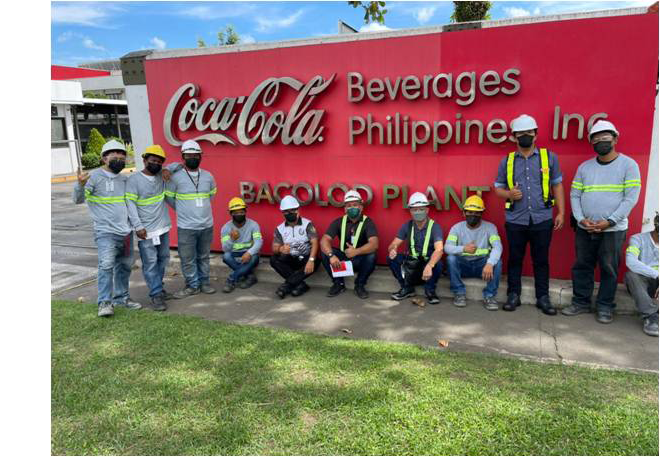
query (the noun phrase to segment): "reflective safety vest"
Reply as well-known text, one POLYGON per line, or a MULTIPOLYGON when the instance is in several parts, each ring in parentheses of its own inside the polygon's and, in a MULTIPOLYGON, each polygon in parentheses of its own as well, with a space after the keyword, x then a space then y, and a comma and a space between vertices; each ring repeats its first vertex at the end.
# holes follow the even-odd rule
MULTIPOLYGON (((346 231, 348 216, 344 215, 342 218, 340 237, 340 249, 343 253, 345 251, 346 231)), ((356 230, 355 234, 353 238, 355 241, 353 247, 357 247, 357 243, 359 239, 363 226, 367 218, 364 214, 356 230)))
MULTIPOLYGON (((430 242, 432 229, 435 220, 429 219, 427 224, 426 231, 423 244, 421 258, 427 258, 428 250, 430 242)), ((410 225, 409 229, 410 233, 410 241, 409 243, 410 247, 410 251, 413 258, 418 258, 419 254, 417 252, 415 248, 414 231, 414 221, 410 221, 410 225)))
MULTIPOLYGON (((550 192, 550 176, 549 163, 547 149, 543 148, 539 149, 541 161, 541 179, 543 198, 544 203, 547 208, 554 206, 555 201, 550 192)), ((514 180, 514 173, 515 151, 510 153, 509 153, 507 161, 507 182, 509 189, 513 189, 515 185, 514 180)), ((505 204, 505 209, 512 211, 514 202, 508 199, 505 204)))

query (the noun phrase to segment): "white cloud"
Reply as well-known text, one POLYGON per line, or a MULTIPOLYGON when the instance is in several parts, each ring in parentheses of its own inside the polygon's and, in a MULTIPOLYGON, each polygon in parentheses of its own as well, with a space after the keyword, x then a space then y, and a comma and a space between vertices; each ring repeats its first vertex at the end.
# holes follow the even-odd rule
POLYGON ((437 8, 437 7, 433 6, 431 7, 425 7, 416 9, 413 13, 415 18, 420 24, 424 24, 428 22, 433 16, 437 8))
POLYGON ((57 24, 72 24, 90 26, 104 27, 106 20, 112 13, 122 11, 122 9, 114 5, 106 4, 62 4, 52 3, 51 10, 51 22, 57 24))
POLYGON ((150 41, 150 42, 153 46, 154 47, 159 50, 165 49, 166 45, 166 42, 163 40, 157 37, 153 37, 150 41))
POLYGON ((91 39, 87 37, 85 37, 82 42, 83 46, 89 49, 99 50, 103 51, 107 50, 102 46, 97 44, 91 39))
POLYGON ((273 19, 264 17, 255 17, 258 24, 257 30, 261 32, 265 32, 273 29, 282 28, 286 28, 296 23, 303 13, 303 10, 299 10, 294 13, 286 17, 273 19))
POLYGON ((360 26, 359 32, 378 32, 392 30, 394 30, 384 25, 377 22, 370 22, 370 23, 361 27, 360 26))
POLYGON ((246 35, 240 35, 240 44, 251 44, 256 42, 256 40, 253 36, 245 34, 246 35))
POLYGON ((651 5, 656 0, 643 0, 639 1, 566 1, 546 1, 538 2, 537 9, 544 14, 551 14, 572 13, 602 10, 647 6, 651 5))
POLYGON ((74 32, 68 31, 59 35, 58 39, 57 37, 57 42, 61 43, 67 41, 75 36, 74 32))
POLYGON ((528 10, 522 8, 516 7, 505 7, 504 10, 508 17, 513 18, 517 18, 530 16, 532 13, 528 10))
POLYGON ((257 6, 244 4, 232 3, 231 6, 213 4, 190 6, 185 6, 175 11, 175 14, 191 17, 203 20, 210 20, 235 17, 238 17, 246 14, 253 13, 257 6))

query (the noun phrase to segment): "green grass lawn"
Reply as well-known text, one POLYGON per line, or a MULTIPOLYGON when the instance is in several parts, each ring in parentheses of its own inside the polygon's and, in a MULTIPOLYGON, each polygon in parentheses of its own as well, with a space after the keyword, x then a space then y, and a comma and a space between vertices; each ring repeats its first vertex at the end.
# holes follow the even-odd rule
POLYGON ((535 363, 494 356, 436 350, 411 345, 332 338, 291 331, 242 326, 147 311, 117 311, 113 319, 96 318, 96 305, 53 301, 52 306, 52 454, 264 454, 333 455, 554 454, 625 454, 658 455, 658 376, 535 363))

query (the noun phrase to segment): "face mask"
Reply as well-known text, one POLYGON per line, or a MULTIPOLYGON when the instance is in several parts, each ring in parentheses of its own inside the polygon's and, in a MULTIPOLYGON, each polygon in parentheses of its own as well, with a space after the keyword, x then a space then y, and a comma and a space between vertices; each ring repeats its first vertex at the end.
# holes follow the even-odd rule
POLYGON ((480 221, 481 220, 481 216, 477 216, 471 215, 470 216, 466 216, 466 221, 469 226, 473 227, 477 225, 480 221))
POLYGON ((240 225, 240 224, 244 223, 246 219, 246 215, 233 215, 232 218, 234 222, 240 225))
POLYGON ((162 164, 159 164, 150 162, 146 164, 146 168, 150 173, 154 175, 159 173, 160 172, 162 168, 162 164))
POLYGON ((189 159, 185 159, 185 163, 188 168, 193 170, 198 168, 201 161, 201 159, 199 158, 187 158, 189 159))
POLYGON ((125 166, 125 161, 123 160, 117 159, 113 159, 109 161, 108 166, 113 173, 117 174, 123 170, 125 166))
POLYGON ((659 222, 657 218, 654 221, 654 228, 656 233, 658 232, 659 228, 659 222))
POLYGON ((360 212, 361 212, 360 208, 354 207, 352 207, 347 209, 347 215, 352 219, 356 219, 360 216, 360 212))
POLYGON ((601 141, 594 144, 593 148, 596 153, 601 156, 607 155, 611 151, 613 146, 612 142, 606 141, 601 141))
POLYGON ((418 221, 416 222, 421 222, 425 220, 427 216, 427 212, 425 211, 421 211, 419 212, 413 212, 412 215, 413 220, 418 221))
POLYGON ((296 222, 298 218, 298 214, 296 213, 285 213, 284 216, 285 220, 290 223, 296 222))
POLYGON ((517 141, 520 147, 525 148, 530 148, 533 143, 534 137, 530 135, 523 135, 519 137, 518 136, 517 141))

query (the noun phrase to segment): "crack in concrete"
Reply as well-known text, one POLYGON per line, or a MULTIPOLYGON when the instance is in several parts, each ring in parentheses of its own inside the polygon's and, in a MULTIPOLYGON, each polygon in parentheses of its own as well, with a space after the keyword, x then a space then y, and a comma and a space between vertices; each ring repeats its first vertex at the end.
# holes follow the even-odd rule
POLYGON ((541 320, 539 318, 539 330, 543 333, 547 334, 548 336, 552 337, 555 349, 555 354, 556 356, 559 360, 560 364, 563 364, 564 360, 563 356, 560 354, 558 346, 558 342, 556 334, 554 331, 555 325, 554 327, 554 323, 552 324, 553 330, 553 332, 550 332, 544 329, 542 326, 541 320))

